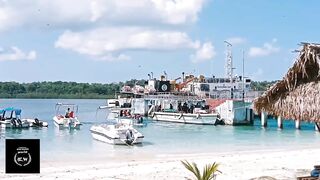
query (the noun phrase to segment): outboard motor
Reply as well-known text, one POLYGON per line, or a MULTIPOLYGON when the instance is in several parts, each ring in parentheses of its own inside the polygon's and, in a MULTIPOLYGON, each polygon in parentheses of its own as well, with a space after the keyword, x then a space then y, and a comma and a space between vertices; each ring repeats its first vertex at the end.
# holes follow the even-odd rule
POLYGON ((40 127, 42 127, 42 122, 39 121, 38 118, 33 119, 35 120, 34 125, 40 127))
POLYGON ((143 117, 140 117, 138 123, 143 123, 143 117))
POLYGON ((132 145, 132 144, 134 140, 134 136, 132 130, 128 129, 126 132, 126 138, 125 143, 129 144, 127 145, 132 145))
POLYGON ((13 127, 17 127, 17 124, 14 118, 13 120, 12 118, 11 123, 13 126, 13 127))
POLYGON ((22 122, 19 118, 17 121, 20 128, 21 126, 22 128, 22 122))

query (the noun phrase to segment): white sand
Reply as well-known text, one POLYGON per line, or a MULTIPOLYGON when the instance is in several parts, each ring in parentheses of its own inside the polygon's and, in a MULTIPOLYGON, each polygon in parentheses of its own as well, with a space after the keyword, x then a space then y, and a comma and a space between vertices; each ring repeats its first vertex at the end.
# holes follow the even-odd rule
POLYGON ((229 153, 199 154, 171 155, 165 155, 142 157, 121 157, 110 160, 106 158, 88 160, 84 161, 70 161, 72 160, 50 162, 46 161, 41 163, 41 174, 5 174, 3 169, 0 173, 0 179, 73 179, 132 179, 136 180, 145 179, 170 179, 174 180, 192 178, 192 174, 187 171, 179 160, 187 160, 196 162, 201 168, 205 163, 219 162, 222 173, 218 175, 217 180, 238 180, 255 178, 263 176, 269 176, 278 179, 294 179, 298 176, 309 175, 311 170, 315 164, 320 164, 320 160, 318 158, 320 153, 320 149, 305 149, 303 150, 293 150, 261 151, 229 153))

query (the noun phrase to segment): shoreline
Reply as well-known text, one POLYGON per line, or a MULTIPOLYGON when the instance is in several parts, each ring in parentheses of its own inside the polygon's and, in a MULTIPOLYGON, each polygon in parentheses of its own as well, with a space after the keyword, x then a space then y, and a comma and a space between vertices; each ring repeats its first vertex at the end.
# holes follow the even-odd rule
POLYGON ((126 159, 125 156, 112 159, 102 159, 95 161, 81 160, 81 157, 76 161, 66 159, 66 161, 43 161, 41 164, 41 174, 25 174, 21 175, 17 174, 4 174, 4 170, 0 170, 0 179, 35 179, 39 178, 54 179, 144 179, 184 179, 187 177, 191 178, 192 174, 187 171, 180 162, 182 160, 187 160, 190 162, 196 162, 201 169, 204 164, 216 162, 220 164, 219 170, 223 172, 217 176, 217 179, 249 179, 264 176, 269 176, 278 179, 293 179, 297 176, 302 176, 309 175, 314 165, 319 164, 314 155, 320 153, 320 148, 312 149, 288 150, 284 149, 259 151, 212 153, 183 154, 177 155, 172 154, 148 157, 133 157, 126 159))

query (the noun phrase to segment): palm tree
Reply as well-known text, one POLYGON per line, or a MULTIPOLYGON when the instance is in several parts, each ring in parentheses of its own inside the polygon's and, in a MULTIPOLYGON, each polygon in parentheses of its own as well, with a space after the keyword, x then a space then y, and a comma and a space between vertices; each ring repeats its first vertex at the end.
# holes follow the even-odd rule
POLYGON ((186 161, 181 161, 181 162, 185 167, 187 169, 195 175, 197 180, 214 180, 216 177, 216 172, 222 172, 218 170, 218 167, 220 165, 214 162, 213 164, 208 164, 204 167, 202 175, 200 172, 198 167, 196 163, 192 162, 191 165, 188 161, 184 160, 186 161))

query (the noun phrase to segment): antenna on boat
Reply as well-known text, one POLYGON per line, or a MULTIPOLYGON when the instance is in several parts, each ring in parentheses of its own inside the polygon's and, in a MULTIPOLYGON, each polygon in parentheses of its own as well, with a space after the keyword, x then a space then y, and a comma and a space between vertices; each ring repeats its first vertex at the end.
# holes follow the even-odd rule
POLYGON ((226 77, 230 79, 231 87, 230 91, 231 97, 232 100, 233 98, 233 71, 232 54, 232 44, 229 42, 225 40, 224 43, 226 43, 226 66, 225 64, 226 77))
POLYGON ((229 80, 232 80, 233 71, 232 64, 232 44, 227 41, 223 41, 226 43, 226 62, 225 69, 226 77, 231 79, 229 80))
POLYGON ((243 64, 242 71, 242 93, 243 97, 242 95, 243 102, 244 100, 245 92, 244 88, 245 86, 244 82, 245 84, 244 73, 244 62, 245 56, 245 52, 243 49, 243 59, 242 66, 243 64))
POLYGON ((164 71, 165 79, 166 81, 167 79, 167 75, 166 71, 164 71))

